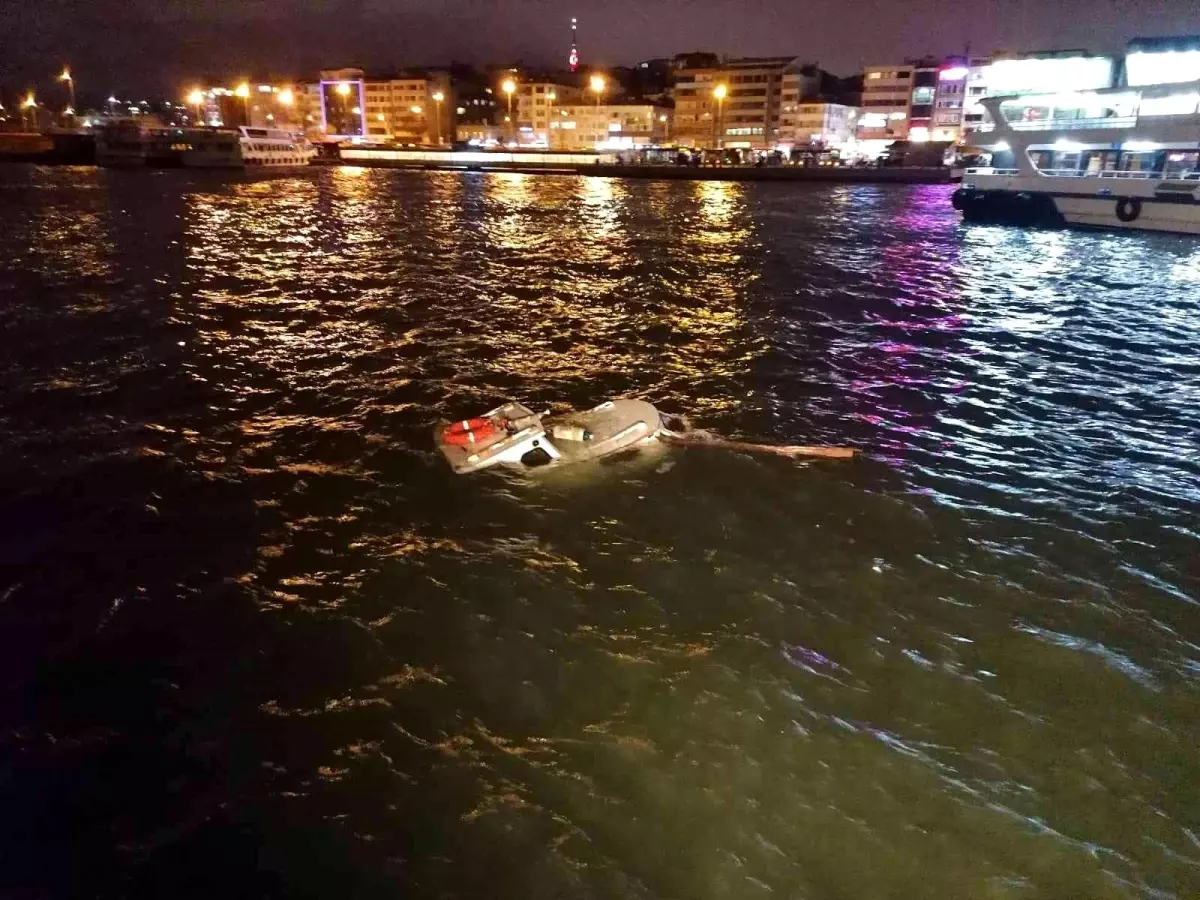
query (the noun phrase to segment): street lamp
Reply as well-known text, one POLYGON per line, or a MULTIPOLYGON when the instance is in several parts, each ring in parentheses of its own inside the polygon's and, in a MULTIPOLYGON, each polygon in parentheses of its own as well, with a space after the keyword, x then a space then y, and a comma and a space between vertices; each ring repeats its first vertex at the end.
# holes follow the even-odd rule
POLYGON ((596 108, 597 126, 601 132, 598 141, 603 141, 606 136, 600 116, 600 105, 602 96, 606 86, 605 78, 599 74, 593 74, 589 81, 589 87, 596 95, 596 108))
POLYGON ((275 95, 277 101, 283 108, 281 116, 285 122, 290 124, 291 120, 291 108, 296 100, 293 92, 289 87, 284 87, 279 89, 275 95))
POLYGON ((437 145, 442 145, 442 122, 441 105, 444 99, 444 95, 441 91, 437 91, 431 94, 436 106, 437 132, 437 145))
POLYGON ((590 88, 596 95, 596 105, 598 110, 600 104, 601 98, 606 88, 606 81, 603 75, 595 74, 591 76, 589 83, 590 88))
POLYGON ((36 100, 31 90, 27 95, 22 104, 22 115, 23 123, 26 115, 25 110, 31 110, 30 116, 33 122, 33 127, 36 127, 36 100))
POLYGON ((717 115, 713 122, 717 130, 716 145, 716 149, 722 149, 723 145, 723 102, 727 95, 728 91, 726 84, 718 84, 714 88, 712 93, 717 102, 717 115))
POLYGON ((68 67, 64 67, 63 71, 58 78, 58 80, 67 82, 70 102, 69 107, 69 115, 73 115, 76 105, 75 87, 73 79, 68 67))
MULTIPOLYGON (((557 99, 557 95, 555 91, 551 90, 546 95, 550 108, 548 115, 550 120, 552 120, 554 113, 554 107, 557 99)), ((547 142, 550 149, 553 149, 553 142, 552 140, 553 134, 552 130, 548 128, 547 138, 547 142)))
POLYGON ((335 90, 340 96, 345 97, 349 95, 351 91, 350 84, 343 82, 339 82, 336 86, 335 90))
POLYGON ((202 106, 205 99, 204 93, 199 89, 195 89, 188 94, 187 102, 196 109, 196 120, 198 124, 203 124, 202 106))
POLYGON ((245 123, 248 127, 250 123, 249 103, 250 91, 249 83, 243 82, 236 87, 234 94, 238 97, 242 99, 244 108, 245 118, 245 123))
MULTIPOLYGON (((422 120, 419 124, 421 135, 421 143, 425 144, 427 137, 427 123, 422 120)), ((423 108, 419 105, 414 105, 409 108, 409 112, 414 116, 421 117, 423 114, 423 108)))
POLYGON ((110 95, 106 102, 109 108, 109 114, 113 115, 115 106, 119 103, 118 99, 114 95, 110 95))
MULTIPOLYGON (((506 78, 502 83, 501 88, 507 96, 508 102, 508 115, 505 122, 513 123, 513 96, 517 88, 516 82, 511 78, 506 78)), ((515 135, 515 123, 511 130, 510 136, 515 135)))

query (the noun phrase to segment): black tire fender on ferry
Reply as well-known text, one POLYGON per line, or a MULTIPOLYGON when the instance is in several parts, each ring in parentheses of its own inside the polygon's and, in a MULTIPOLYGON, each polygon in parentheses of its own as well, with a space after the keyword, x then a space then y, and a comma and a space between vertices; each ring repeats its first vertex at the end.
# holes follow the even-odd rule
POLYGON ((1117 201, 1115 209, 1115 213, 1118 219, 1122 222, 1129 223, 1137 220, 1141 214, 1142 208, 1142 200, 1139 198, 1123 198, 1117 201))
POLYGON ((951 199, 952 207, 958 211, 962 211, 964 205, 963 194, 964 192, 962 188, 958 188, 953 194, 951 199))

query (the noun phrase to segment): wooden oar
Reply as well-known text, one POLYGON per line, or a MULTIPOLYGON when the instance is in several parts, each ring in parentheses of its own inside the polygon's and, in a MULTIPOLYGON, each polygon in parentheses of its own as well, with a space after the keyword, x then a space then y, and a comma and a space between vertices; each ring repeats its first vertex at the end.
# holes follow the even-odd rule
POLYGON ((855 448, 794 445, 770 445, 728 440, 711 436, 702 436, 663 430, 659 437, 668 442, 685 446, 705 447, 740 451, 766 453, 790 458, 805 457, 814 457, 843 459, 854 458, 858 452, 855 448))

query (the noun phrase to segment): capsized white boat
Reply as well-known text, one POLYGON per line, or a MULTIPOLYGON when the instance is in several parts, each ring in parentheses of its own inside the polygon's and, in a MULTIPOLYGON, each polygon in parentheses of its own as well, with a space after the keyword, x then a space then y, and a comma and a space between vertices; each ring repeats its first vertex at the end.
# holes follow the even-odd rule
POLYGON ((456 473, 467 474, 501 464, 525 468, 532 468, 598 459, 655 439, 663 429, 662 417, 653 405, 639 400, 619 399, 603 403, 592 409, 553 417, 538 415, 520 403, 511 402, 471 419, 453 423, 443 422, 435 428, 435 442, 456 473))

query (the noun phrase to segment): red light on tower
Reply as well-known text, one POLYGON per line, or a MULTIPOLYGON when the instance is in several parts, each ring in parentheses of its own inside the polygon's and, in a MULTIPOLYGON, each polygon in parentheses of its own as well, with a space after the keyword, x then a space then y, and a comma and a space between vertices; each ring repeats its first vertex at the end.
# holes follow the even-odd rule
POLYGON ((571 72, 576 72, 579 64, 579 56, 577 46, 577 19, 573 17, 571 21, 571 47, 569 55, 569 68, 571 72))

